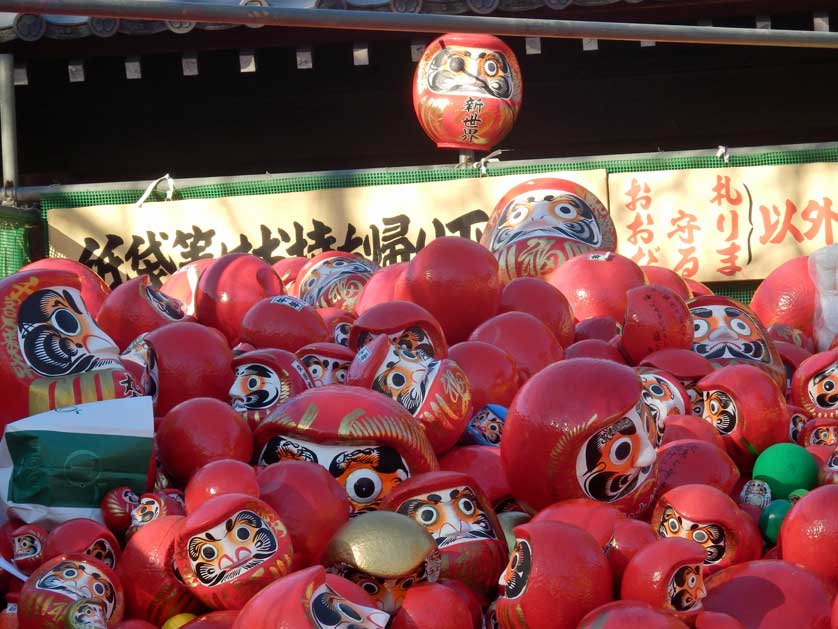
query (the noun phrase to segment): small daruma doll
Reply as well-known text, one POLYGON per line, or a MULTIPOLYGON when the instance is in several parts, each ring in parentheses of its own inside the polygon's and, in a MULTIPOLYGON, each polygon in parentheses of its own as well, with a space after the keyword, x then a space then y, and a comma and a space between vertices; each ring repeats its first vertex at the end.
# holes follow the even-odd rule
POLYGON ((3 403, 0 409, 0 429, 9 422, 53 409, 96 401, 142 395, 143 390, 119 360, 119 350, 113 340, 97 326, 87 309, 81 295, 79 279, 75 274, 63 271, 34 270, 14 274, 0 281, 0 326, 2 330, 2 343, 0 347, 0 379, 3 383, 3 403))
POLYGON ((782 359, 759 319, 746 306, 730 298, 715 296, 696 297, 688 303, 693 320, 694 335, 693 351, 710 361, 716 367, 740 364, 756 366, 766 371, 784 392, 786 383, 786 372, 782 359))
POLYGON ((419 353, 428 358, 443 358, 447 356, 448 347, 443 330, 431 313, 417 304, 404 301, 391 301, 374 306, 362 313, 353 326, 348 345, 354 352, 369 344, 377 335, 387 335, 392 342, 406 349, 419 353))
POLYGON ((803 409, 810 418, 838 419, 838 348, 824 352, 815 354, 803 361, 793 375, 791 383, 791 394, 792 402, 803 409))
POLYGON ((180 530, 175 545, 175 564, 185 584, 196 598, 213 609, 239 609, 257 592, 274 580, 289 572, 293 557, 291 540, 285 527, 274 510, 264 502, 244 494, 228 494, 207 500, 187 517, 180 530))
POLYGON ((387 496, 382 504, 383 509, 392 510, 411 518, 431 534, 441 553, 441 576, 465 582, 487 603, 496 589, 497 581, 507 559, 507 547, 502 530, 490 503, 474 480, 465 474, 441 471, 418 475, 406 481, 387 496))
POLYGON ((25 574, 30 575, 45 560, 44 550, 48 534, 42 527, 34 524, 26 524, 12 531, 12 540, 14 551, 13 560, 16 567, 25 574))
POLYGON ((547 367, 528 381, 515 397, 506 417, 500 451, 513 494, 524 507, 537 511, 559 500, 585 497, 607 503, 632 516, 643 512, 653 504, 656 478, 656 457, 653 445, 657 430, 651 414, 641 398, 642 389, 639 377, 629 367, 598 359, 579 358, 562 361, 547 367), (603 395, 601 387, 608 382, 608 395, 603 395), (532 474, 533 469, 541 470, 540 474, 532 474))
POLYGON ((522 103, 522 77, 515 54, 502 40, 490 35, 449 33, 438 38, 429 44, 418 64, 414 78, 413 100, 415 112, 424 131, 439 148, 489 151, 508 134, 515 122, 522 103))
POLYGON ((705 574, 710 574, 734 564, 757 559, 761 552, 761 541, 756 525, 750 516, 740 509, 730 497, 719 490, 708 485, 691 484, 677 487, 666 492, 659 500, 654 510, 651 522, 660 537, 680 537, 697 543, 703 547, 705 554, 705 574))
POLYGON ((394 343, 386 335, 380 335, 359 351, 350 367, 346 382, 351 385, 368 387, 395 400, 421 422, 435 451, 441 453, 451 448, 462 434, 472 413, 470 386, 466 375, 456 362, 445 358, 435 359, 417 351, 407 349, 394 343))
POLYGON ((303 392, 276 409, 269 418, 262 422, 254 433, 258 463, 262 467, 285 460, 297 460, 314 462, 328 470, 346 492, 355 512, 375 510, 385 495, 412 474, 438 470, 438 463, 422 426, 402 407, 392 400, 374 391, 345 385, 330 385, 303 392))
POLYGON ((350 253, 335 251, 327 251, 312 258, 300 271, 294 286, 295 296, 316 308, 337 307, 351 312, 366 283, 377 269, 376 265, 372 262, 350 253))
POLYGON ((707 595, 702 574, 705 555, 704 548, 696 542, 680 538, 663 538, 643 547, 630 561, 623 576, 621 594, 621 599, 645 601, 657 608, 665 610, 688 622, 692 622, 702 609, 702 599, 707 595))
POLYGON ((765 372, 752 366, 739 364, 718 369, 700 381, 697 387, 703 392, 705 407, 703 418, 712 424, 720 434, 728 452, 743 472, 749 471, 760 453, 771 445, 788 440, 789 424, 788 408, 780 388, 765 372))
POLYGON ((616 250, 616 231, 607 209, 593 193, 581 185, 568 180, 552 178, 540 178, 521 183, 512 188, 498 201, 481 239, 481 244, 488 248, 498 260, 502 280, 507 283, 518 277, 545 277, 564 262, 577 255, 598 250, 616 250))
POLYGON ((335 343, 311 343, 297 350, 296 354, 301 363, 305 366, 314 387, 320 387, 332 384, 344 384, 346 380, 346 374, 356 353, 345 346, 335 343))
POLYGON ((233 409, 241 414, 252 430, 275 408, 295 395, 314 386, 309 373, 302 363, 291 352, 277 349, 263 349, 243 353, 233 359, 231 363, 235 377, 229 393, 233 409))

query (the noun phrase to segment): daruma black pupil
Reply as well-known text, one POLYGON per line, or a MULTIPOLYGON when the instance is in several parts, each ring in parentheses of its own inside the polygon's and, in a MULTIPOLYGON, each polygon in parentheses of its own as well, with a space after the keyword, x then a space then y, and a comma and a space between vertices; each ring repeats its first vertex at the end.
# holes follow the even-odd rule
POLYGON ((375 489, 375 485, 372 480, 367 478, 357 480, 354 486, 356 495, 361 498, 367 498, 373 495, 375 489))
POLYGON ((628 457, 631 450, 630 444, 624 442, 618 446, 615 453, 618 460, 623 460, 628 457))

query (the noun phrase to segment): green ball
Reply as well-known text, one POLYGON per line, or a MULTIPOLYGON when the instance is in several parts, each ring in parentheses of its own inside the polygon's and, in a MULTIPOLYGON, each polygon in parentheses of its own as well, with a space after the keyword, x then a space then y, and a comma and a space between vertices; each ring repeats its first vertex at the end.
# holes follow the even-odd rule
POLYGON ((789 501, 781 499, 772 501, 763 511, 759 519, 759 527, 763 537, 767 541, 771 544, 776 544, 778 535, 784 518, 792 506, 789 501))
POLYGON ((790 443, 780 443, 771 446, 762 452, 757 459, 754 466, 752 478, 765 481, 770 487, 774 498, 779 499, 786 499, 791 492, 797 489, 811 489, 816 486, 818 475, 818 464, 812 455, 804 448, 798 445, 790 443))
POLYGON ((808 490, 802 489, 797 489, 789 493, 788 500, 793 504, 798 500, 808 493, 808 490))

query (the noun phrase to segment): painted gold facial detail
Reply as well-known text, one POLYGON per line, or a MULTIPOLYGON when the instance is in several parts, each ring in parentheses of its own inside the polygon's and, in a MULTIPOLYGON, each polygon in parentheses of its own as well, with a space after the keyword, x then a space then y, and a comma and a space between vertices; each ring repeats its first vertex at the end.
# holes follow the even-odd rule
POLYGON ((426 529, 432 536, 440 549, 466 542, 497 539, 490 522, 480 506, 475 493, 470 487, 462 486, 442 490, 414 497, 406 501, 398 508, 398 512, 411 518, 426 529))
POLYGON ((830 410, 838 408, 838 364, 832 364, 827 368, 817 373, 808 383, 807 387, 810 400, 818 407, 825 410, 830 410))
POLYGON ((689 309, 693 317, 694 331, 693 351, 709 360, 722 359, 741 359, 770 364, 770 356, 766 339, 762 336, 757 323, 747 314, 738 308, 732 306, 714 305, 712 306, 700 306, 689 309))
POLYGON ((715 390, 704 392, 704 419, 713 425, 718 431, 723 436, 731 434, 736 428, 738 421, 738 416, 737 407, 729 395, 721 391, 715 390))
POLYGON ((658 524, 658 533, 660 537, 681 537, 698 543, 705 549, 706 555, 704 563, 710 565, 718 563, 725 555, 727 543, 725 531, 721 525, 713 523, 696 523, 679 515, 672 506, 666 505, 661 520, 658 524))
POLYGON ((499 583, 504 589, 503 594, 504 598, 514 599, 523 595, 527 588, 529 576, 532 565, 532 551, 529 542, 523 539, 516 539, 516 544, 510 555, 509 560, 500 578, 499 583))
POLYGON ((678 569, 671 579, 668 588, 669 606, 677 612, 685 612, 697 610, 702 606, 701 600, 707 595, 701 572, 702 566, 698 564, 682 566, 678 569))
POLYGON ((190 564, 199 581, 205 586, 212 587, 226 583, 255 568, 276 553, 278 546, 276 536, 260 516, 250 510, 242 510, 210 530, 190 538, 187 547, 190 564))
POLYGON ((96 324, 86 308, 79 291, 68 287, 55 287, 36 291, 23 302, 18 313, 18 340, 20 349, 28 365, 41 376, 55 377, 120 367, 118 346, 96 324))
POLYGON ((634 491, 648 476, 655 460, 655 453, 649 436, 656 436, 656 428, 646 405, 641 402, 625 416, 592 435, 579 451, 577 458, 577 475, 580 485, 587 496, 599 501, 610 502, 620 499, 634 491))

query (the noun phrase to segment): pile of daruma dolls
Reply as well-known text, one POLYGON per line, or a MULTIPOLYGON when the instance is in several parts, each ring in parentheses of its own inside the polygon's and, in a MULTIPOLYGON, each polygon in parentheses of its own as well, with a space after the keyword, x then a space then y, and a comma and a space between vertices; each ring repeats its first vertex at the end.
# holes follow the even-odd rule
POLYGON ((331 252, 269 264, 250 254, 234 253, 189 264, 157 288, 143 275, 110 290, 90 269, 68 260, 43 259, 0 281, 4 328, 1 363, 3 425, 38 412, 30 393, 46 379, 75 384, 92 375, 115 383, 113 396, 152 396, 155 412, 154 458, 146 488, 113 487, 102 497, 100 521, 24 522, 12 511, 0 533, 0 551, 28 580, 2 573, 6 604, 0 627, 384 629, 738 628, 830 628, 838 572, 838 350, 813 345, 817 293, 804 258, 789 261, 765 280, 748 307, 661 267, 642 267, 614 252, 613 226, 591 197, 564 206, 543 188, 570 185, 552 182, 523 188, 529 223, 508 199, 492 218, 481 243, 448 236, 432 241, 410 261, 382 268, 352 253, 331 252), (576 224, 537 216, 545 209, 580 213, 576 224))

